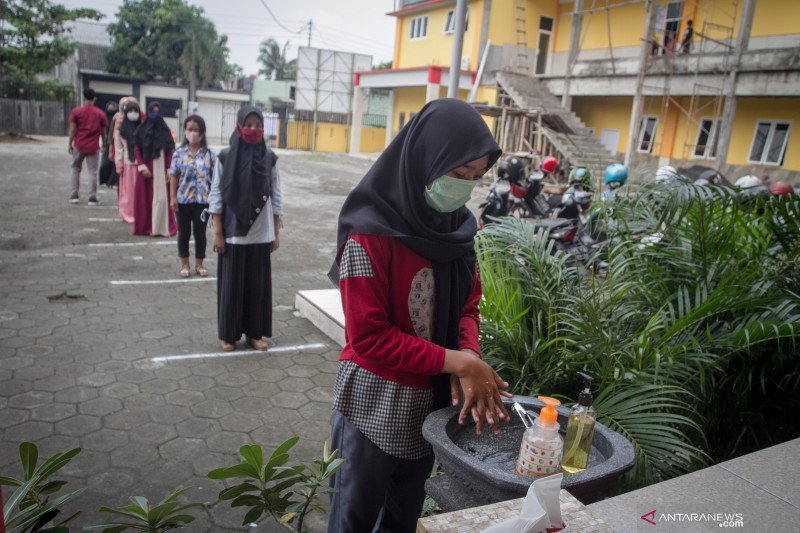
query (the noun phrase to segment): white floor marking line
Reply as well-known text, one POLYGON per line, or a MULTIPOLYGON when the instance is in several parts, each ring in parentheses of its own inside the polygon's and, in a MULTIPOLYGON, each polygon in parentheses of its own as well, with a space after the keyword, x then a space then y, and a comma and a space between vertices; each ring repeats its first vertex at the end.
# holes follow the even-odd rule
POLYGON ((293 351, 301 351, 307 349, 325 348, 327 346, 322 343, 311 343, 302 345, 270 347, 267 352, 256 350, 240 350, 228 352, 219 352, 171 355, 152 357, 150 361, 156 363, 160 363, 172 361, 201 359, 219 357, 234 357, 259 354, 271 354, 288 352, 293 351))
POLYGON ((88 219, 88 221, 93 222, 113 222, 122 221, 118 218, 104 218, 92 217, 88 219))
POLYGON ((177 279, 155 280, 114 280, 108 281, 112 285, 154 285, 180 283, 194 283, 201 282, 216 281, 217 277, 210 277, 199 278, 177 279))
MULTIPOLYGON (((148 241, 144 240, 139 242, 130 242, 108 243, 91 243, 86 246, 91 247, 128 247, 150 245, 175 245, 175 240, 155 241, 148 241)), ((194 240, 190 240, 190 244, 194 244, 194 240)))

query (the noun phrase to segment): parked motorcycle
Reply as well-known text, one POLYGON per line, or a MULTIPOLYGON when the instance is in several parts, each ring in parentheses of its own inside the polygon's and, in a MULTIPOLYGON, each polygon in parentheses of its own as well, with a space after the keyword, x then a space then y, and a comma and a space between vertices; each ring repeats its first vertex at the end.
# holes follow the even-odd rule
POLYGON ((582 265, 586 267, 596 267, 596 259, 605 244, 593 227, 593 216, 587 211, 591 204, 591 192, 576 190, 564 195, 562 199, 561 213, 568 209, 567 213, 575 216, 536 220, 533 224, 535 231, 543 230, 547 232, 548 238, 553 241, 555 250, 566 252, 569 257, 567 262, 568 266, 582 265), (564 202, 569 202, 565 207, 564 202))
POLYGON ((504 216, 515 216, 521 218, 546 217, 552 212, 553 206, 542 196, 544 173, 539 170, 527 174, 524 164, 519 157, 512 156, 503 160, 498 167, 498 178, 491 186, 485 200, 480 205, 479 219, 481 227, 490 222, 492 218, 504 216))

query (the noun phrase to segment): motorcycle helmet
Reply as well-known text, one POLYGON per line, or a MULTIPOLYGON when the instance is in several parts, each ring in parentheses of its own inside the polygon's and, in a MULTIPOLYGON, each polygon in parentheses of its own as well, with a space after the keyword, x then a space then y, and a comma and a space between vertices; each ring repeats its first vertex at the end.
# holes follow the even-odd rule
POLYGON ((711 184, 717 185, 722 183, 722 178, 721 174, 717 171, 712 169, 709 169, 702 172, 699 176, 698 182, 701 179, 705 180, 711 184))
POLYGON ((762 181, 756 176, 752 175, 749 175, 738 178, 735 183, 735 186, 740 189, 747 189, 755 187, 762 185, 762 181))
POLYGON ((592 177, 591 173, 588 168, 582 167, 576 167, 571 170, 569 176, 569 181, 570 185, 575 183, 579 183, 583 186, 587 187, 590 186, 592 177))
POLYGON ((791 185, 787 183, 779 181, 769 186, 769 189, 772 194, 776 196, 786 196, 794 194, 794 190, 791 185))
POLYGON ((525 170, 523 161, 518 156, 508 156, 503 159, 498 168, 498 173, 501 178, 506 178, 509 182, 514 183, 520 181, 524 176, 524 172, 525 170))
POLYGON ((619 187, 623 185, 627 182, 628 172, 626 165, 615 163, 606 167, 604 174, 604 184, 609 185, 613 183, 617 183, 619 187))
POLYGON ((661 166, 656 172, 655 179, 656 183, 663 183, 671 181, 679 178, 679 175, 675 167, 671 166, 661 166))
POLYGON ((550 173, 554 173, 558 166, 557 159, 551 156, 547 156, 542 163, 542 167, 544 171, 550 173))

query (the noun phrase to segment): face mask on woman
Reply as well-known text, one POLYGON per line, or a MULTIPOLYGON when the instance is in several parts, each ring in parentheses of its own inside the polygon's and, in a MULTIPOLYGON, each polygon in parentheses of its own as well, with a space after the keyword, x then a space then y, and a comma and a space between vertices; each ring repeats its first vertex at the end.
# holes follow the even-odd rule
POLYGON ((240 136, 245 143, 253 145, 263 141, 264 133, 262 129, 256 129, 246 128, 236 125, 240 136))
POLYGON ((128 112, 127 112, 126 116, 128 120, 134 122, 138 121, 140 117, 140 113, 137 111, 130 111, 128 112))
POLYGON ((160 112, 154 111, 150 111, 147 116, 150 120, 154 120, 158 118, 160 116, 160 112))
POLYGON ((196 131, 186 131, 185 134, 186 141, 190 144, 198 144, 200 140, 201 137, 200 132, 196 131))
POLYGON ((440 212, 447 213, 452 212, 465 205, 470 198, 477 181, 468 181, 450 177, 445 175, 433 181, 429 190, 426 186, 424 193, 426 201, 430 207, 440 212))

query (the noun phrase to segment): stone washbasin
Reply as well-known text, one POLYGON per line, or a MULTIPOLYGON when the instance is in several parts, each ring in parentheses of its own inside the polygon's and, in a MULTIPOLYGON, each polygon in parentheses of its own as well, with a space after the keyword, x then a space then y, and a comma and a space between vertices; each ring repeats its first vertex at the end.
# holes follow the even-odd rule
MULTIPOLYGON (((430 478, 425 485, 427 493, 433 497, 446 512, 523 497, 535 478, 515 474, 514 470, 525 426, 511 408, 512 401, 517 401, 527 410, 538 413, 544 404, 536 398, 516 395, 506 406, 512 418, 509 423, 501 423, 501 434, 496 436, 486 429, 480 438, 475 433, 475 423, 458 425, 459 407, 448 407, 435 411, 427 417, 423 427, 423 437, 432 444, 437 459, 444 473, 430 478)), ((588 468, 576 474, 565 474, 561 485, 585 505, 597 501, 608 494, 619 477, 633 467, 635 460, 634 448, 628 440, 600 423, 596 423, 588 468)), ((565 434, 569 413, 567 407, 557 407, 562 439, 565 434)))

